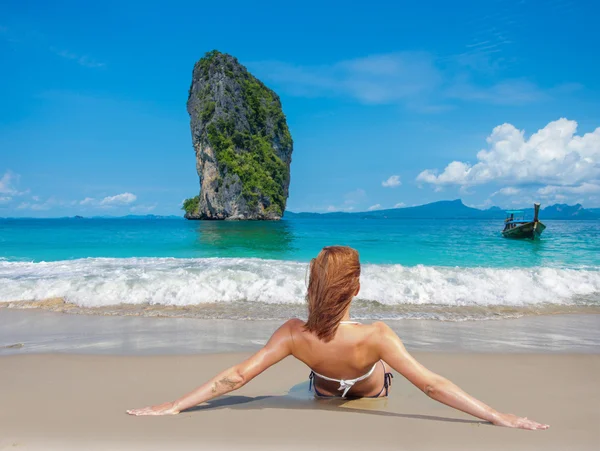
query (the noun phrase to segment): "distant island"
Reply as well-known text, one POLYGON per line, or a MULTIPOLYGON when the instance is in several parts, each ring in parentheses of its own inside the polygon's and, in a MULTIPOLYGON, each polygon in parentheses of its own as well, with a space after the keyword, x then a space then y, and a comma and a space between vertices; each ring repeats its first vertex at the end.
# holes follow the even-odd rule
POLYGON ((187 219, 276 220, 281 218, 285 209, 289 191, 290 171, 293 143, 278 95, 256 78, 232 56, 213 50, 195 64, 187 104, 194 148, 196 155, 196 167, 200 180, 200 195, 184 200, 183 208, 187 219))
MULTIPOLYGON (((483 210, 466 206, 461 199, 449 201, 440 201, 418 206, 361 212, 340 212, 318 213, 304 212, 298 213, 285 210, 286 219, 299 218, 346 218, 351 217, 381 219, 385 218, 418 219, 505 219, 505 210, 496 206, 483 210)), ((600 220, 600 208, 585 208, 580 204, 571 205, 561 204, 555 204, 541 209, 540 220, 600 220)), ((172 215, 165 215, 145 214, 147 215, 101 216, 84 217, 80 216, 45 218, 37 218, 41 220, 56 219, 72 219, 76 220, 89 219, 132 219, 159 220, 172 219, 183 220, 182 216, 172 215)), ((526 217, 533 218, 533 207, 519 209, 524 211, 526 217)), ((18 218, 0 217, 0 219, 37 219, 24 217, 18 218)))
MULTIPOLYGON (((286 212, 286 217, 300 217, 304 218, 319 217, 341 217, 386 218, 419 219, 505 219, 505 210, 498 207, 493 207, 483 210, 466 206, 461 199, 450 201, 440 201, 418 206, 371 211, 361 212, 302 213, 286 212)), ((579 204, 571 206, 564 204, 556 204, 542 208, 539 218, 543 220, 560 219, 565 220, 567 219, 588 220, 600 219, 600 208, 585 209, 579 204)), ((527 217, 533 217, 533 206, 522 209, 527 217)))

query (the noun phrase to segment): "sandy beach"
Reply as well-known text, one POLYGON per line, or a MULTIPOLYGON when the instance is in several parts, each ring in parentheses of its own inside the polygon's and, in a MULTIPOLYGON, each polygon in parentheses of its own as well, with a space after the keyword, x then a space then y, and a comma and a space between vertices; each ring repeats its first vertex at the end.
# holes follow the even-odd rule
MULTIPOLYGON (((82 346, 77 353, 20 354, 19 348, 12 348, 12 355, 0 356, 0 449, 47 450, 81 450, 294 449, 499 450, 594 450, 600 443, 600 390, 597 383, 600 372, 600 356, 596 353, 493 353, 456 351, 434 352, 414 351, 414 355, 428 367, 445 376, 472 394, 499 410, 526 416, 551 425, 548 431, 525 431, 495 427, 432 401, 398 375, 394 380, 392 395, 387 400, 317 401, 308 392, 307 367, 289 357, 238 391, 172 417, 132 417, 125 414, 126 409, 171 400, 195 387, 225 367, 247 356, 248 352, 192 355, 139 355, 92 355, 82 346)), ((59 318, 54 324, 58 335, 61 323, 59 318)), ((508 331, 511 321, 502 321, 508 331)), ((63 319, 75 318, 68 315, 57 315, 63 319)))
POLYGON ((590 56, 597 50, 600 1, 334 2, 0 1, 0 58, 2 62, 0 133, 0 451, 600 451, 600 76, 590 56))

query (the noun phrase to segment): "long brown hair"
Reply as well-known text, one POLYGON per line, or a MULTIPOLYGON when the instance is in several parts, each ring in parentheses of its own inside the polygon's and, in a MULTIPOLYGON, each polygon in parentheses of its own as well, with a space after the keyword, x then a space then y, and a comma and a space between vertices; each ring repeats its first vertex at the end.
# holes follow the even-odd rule
POLYGON ((358 253, 355 249, 343 246, 330 246, 322 249, 318 256, 311 261, 309 269, 309 282, 306 297, 308 305, 308 320, 305 326, 306 330, 313 332, 323 341, 328 342, 333 338, 346 309, 358 291, 360 278, 360 265, 358 253))

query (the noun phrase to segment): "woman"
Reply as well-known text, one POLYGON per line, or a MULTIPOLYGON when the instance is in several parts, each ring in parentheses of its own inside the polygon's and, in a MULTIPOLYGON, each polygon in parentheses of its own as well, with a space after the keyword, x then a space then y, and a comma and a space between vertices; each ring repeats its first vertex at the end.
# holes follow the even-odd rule
POLYGON ((140 409, 127 410, 130 415, 173 415, 216 397, 226 394, 243 386, 268 368, 291 354, 312 369, 310 377, 316 396, 369 397, 387 396, 391 379, 390 367, 405 377, 428 396, 444 404, 500 426, 528 429, 548 429, 547 425, 513 415, 500 413, 466 393, 448 380, 426 369, 408 353, 398 336, 383 321, 365 325, 350 321, 349 313, 351 301, 359 292, 360 265, 357 251, 348 247, 334 246, 324 248, 310 264, 310 276, 307 295, 309 317, 306 323, 298 319, 289 320, 278 329, 263 348, 247 360, 226 370, 195 390, 175 401, 140 409))

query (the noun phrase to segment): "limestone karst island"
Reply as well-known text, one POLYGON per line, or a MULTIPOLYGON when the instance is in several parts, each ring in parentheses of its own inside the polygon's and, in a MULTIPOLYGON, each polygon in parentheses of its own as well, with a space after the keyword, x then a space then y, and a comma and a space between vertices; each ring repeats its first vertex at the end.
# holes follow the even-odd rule
POLYGON ((185 201, 183 207, 186 219, 227 220, 279 220, 284 213, 288 194, 293 143, 278 95, 256 78, 232 56, 215 50, 208 53, 195 64, 187 103, 197 170, 200 180, 200 194, 185 201))

